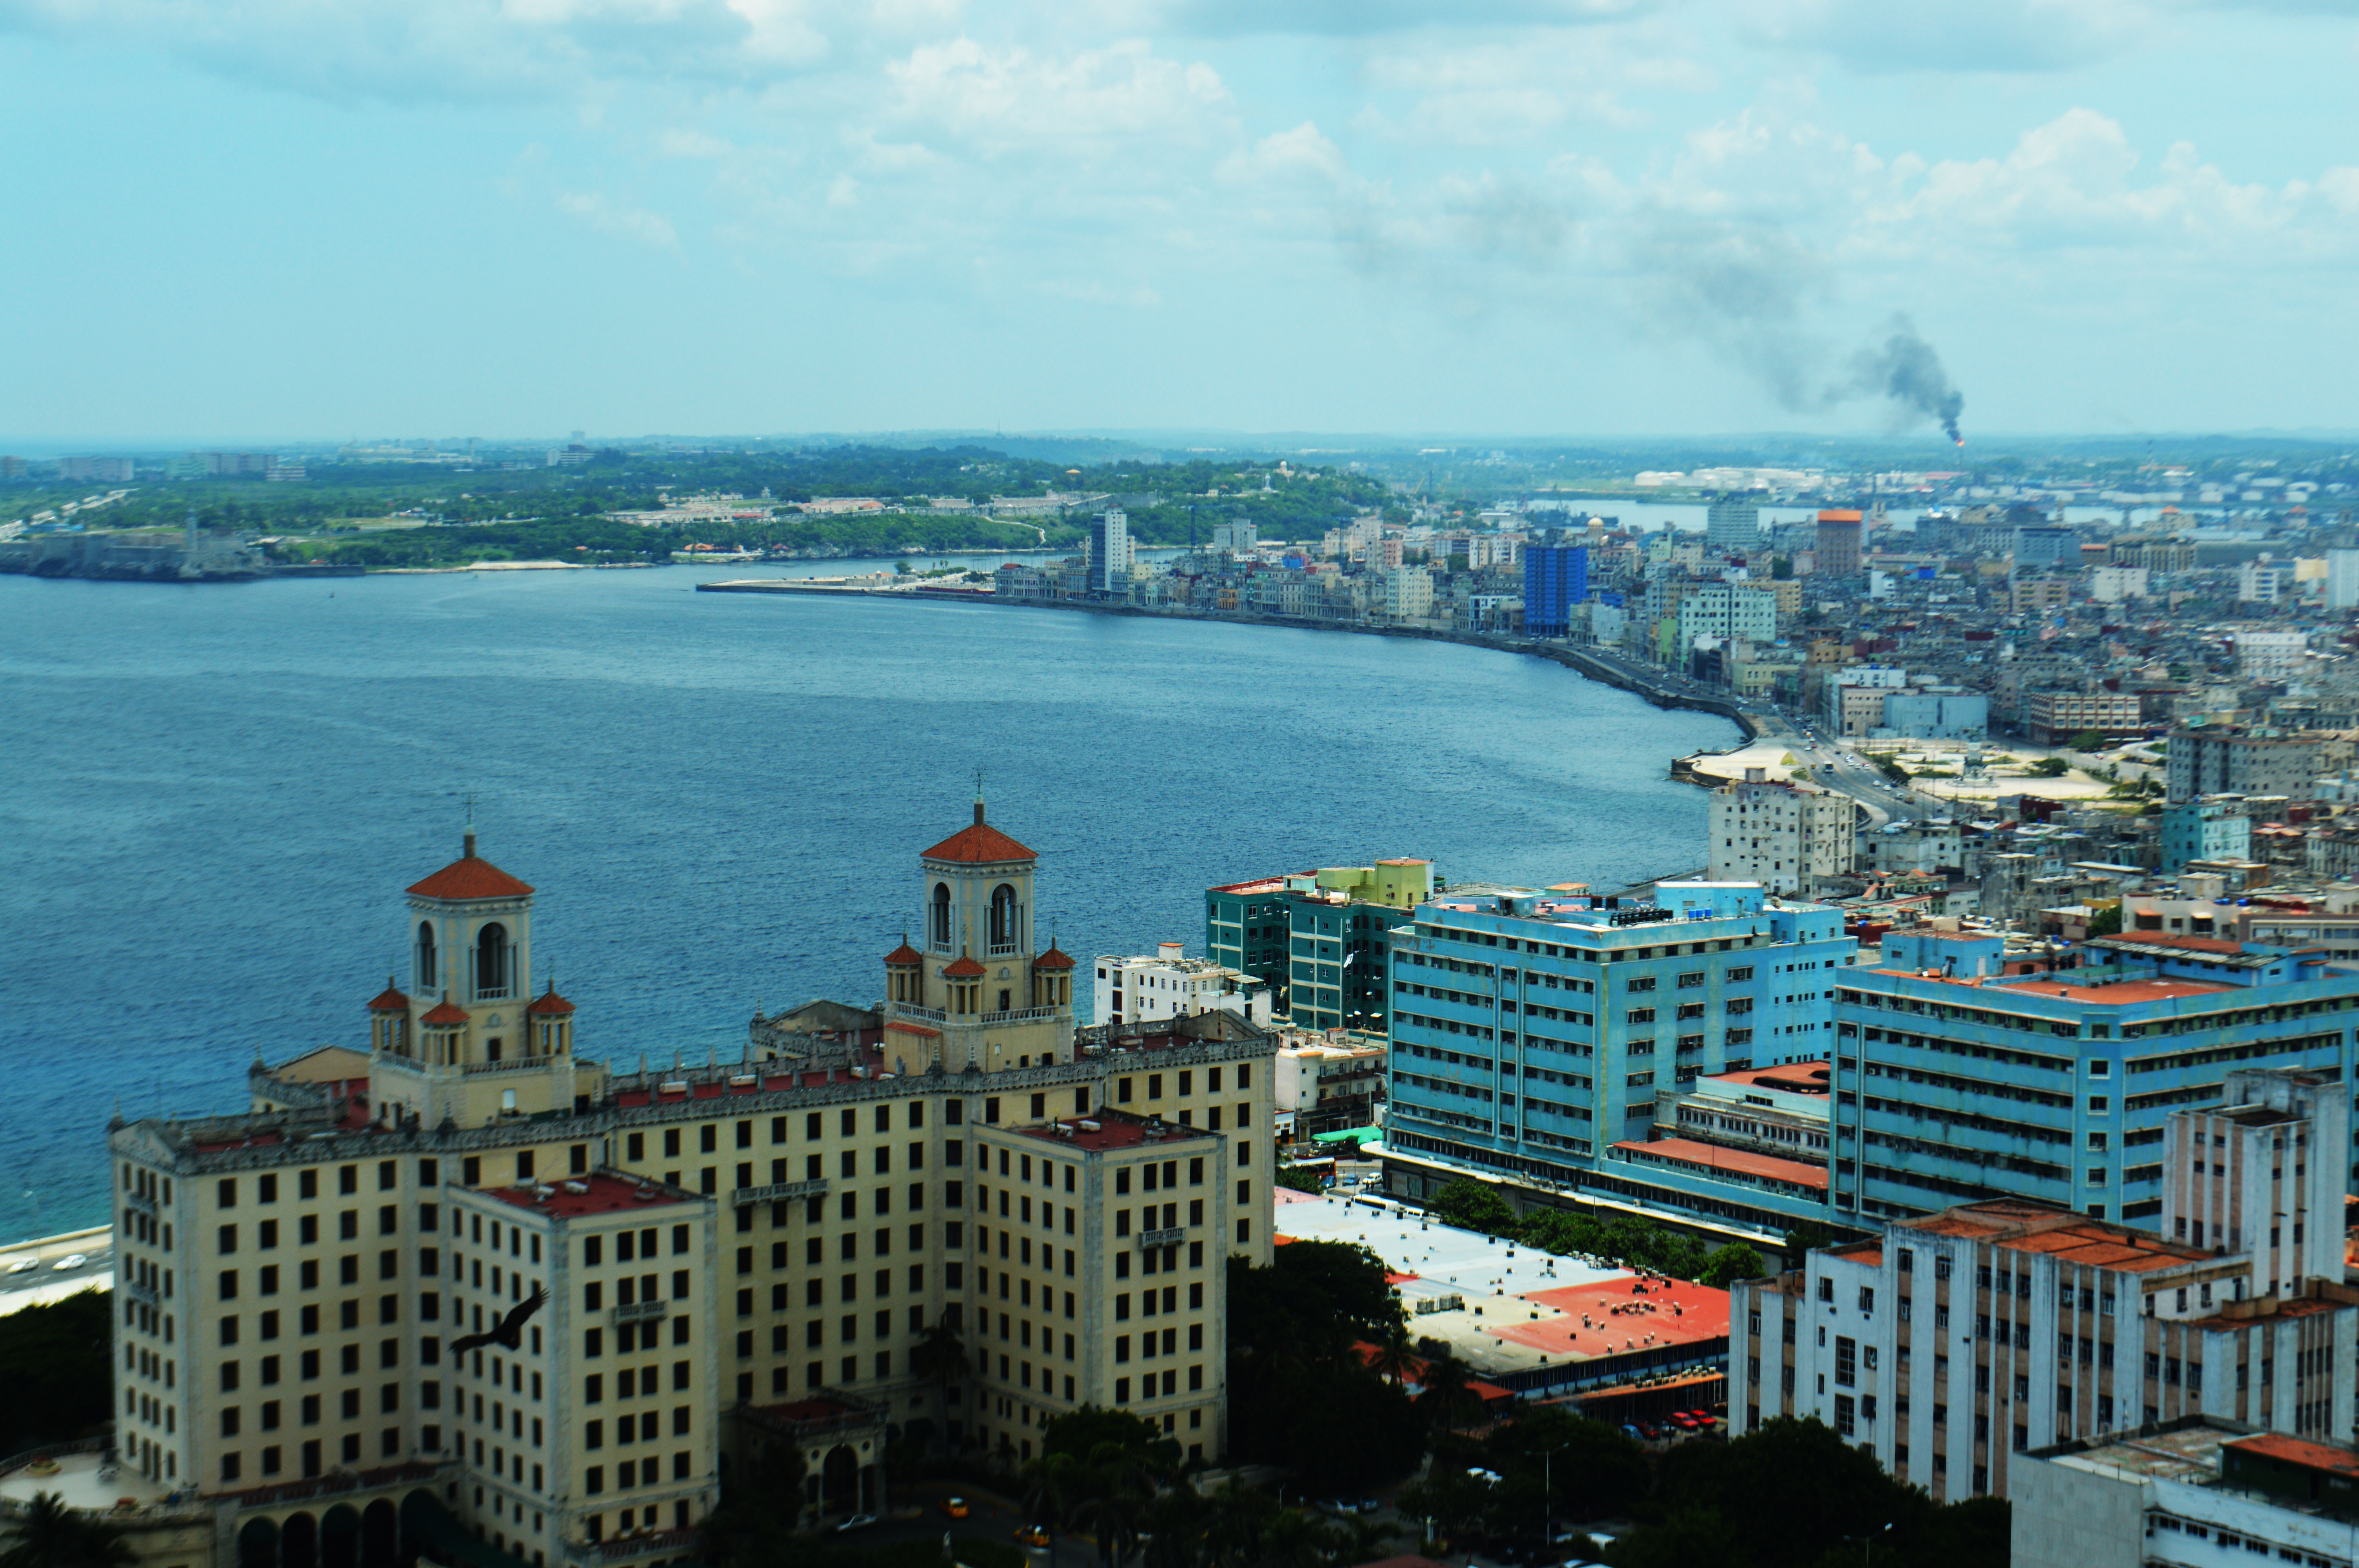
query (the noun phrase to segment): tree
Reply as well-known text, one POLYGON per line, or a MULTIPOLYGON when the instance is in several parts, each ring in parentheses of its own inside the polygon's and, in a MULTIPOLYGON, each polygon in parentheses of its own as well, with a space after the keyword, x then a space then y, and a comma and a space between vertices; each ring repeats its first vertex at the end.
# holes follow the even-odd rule
POLYGON ((2068 749, 2079 752, 2088 753, 2102 751, 2107 743, 2107 738, 2103 732, 2094 730, 2084 730, 2073 736, 2067 743, 2068 749))
POLYGON ((14 1543, 0 1557, 0 1568, 132 1568, 137 1558, 118 1529, 83 1512, 68 1508, 60 1493, 37 1493, 17 1518, 14 1543))
POLYGON ((1514 1209, 1490 1184, 1463 1177, 1449 1184, 1431 1200, 1432 1212, 1446 1223, 1493 1237, 1513 1234, 1516 1216, 1514 1209))
POLYGON ((1834 1239, 1832 1230, 1821 1221, 1805 1220, 1799 1222, 1784 1235, 1784 1249, 1789 1260, 1797 1265, 1804 1253, 1832 1246, 1834 1239))
POLYGON ((0 1453, 18 1453, 45 1441, 64 1441, 79 1437, 106 1422, 111 1415, 111 1295, 94 1290, 81 1292, 58 1302, 27 1307, 0 1319, 0 1385, 10 1396, 0 1401, 0 1453))
POLYGON ((1376 1353, 1369 1361, 1370 1371, 1397 1386, 1405 1383, 1408 1372, 1417 1358, 1405 1324, 1396 1323, 1376 1349, 1376 1353))
MULTIPOLYGON (((1544 1500, 1551 1516, 1574 1519, 1593 1519, 1625 1509, 1647 1491, 1649 1479, 1646 1459, 1638 1444, 1615 1428, 1557 1407, 1532 1407, 1492 1434, 1484 1448, 1488 1465, 1513 1483, 1528 1476, 1527 1494, 1535 1504, 1544 1500)), ((1538 1524, 1538 1508, 1532 1507, 1508 1530, 1519 1533, 1538 1524)))
POLYGON ((963 1381, 971 1373, 970 1362, 953 1321, 946 1314, 935 1324, 923 1329, 911 1349, 910 1367, 915 1375, 936 1385, 941 1407, 946 1407, 950 1390, 963 1381))
POLYGON ((1320 1167, 1305 1165, 1293 1165, 1280 1168, 1276 1179, 1278 1185, 1315 1195, 1322 1194, 1326 1188, 1320 1167))
POLYGON ((2121 934, 2123 927, 2123 906, 2118 902, 2110 906, 2100 910, 2090 919, 2086 934, 2091 937, 2121 934))
POLYGON ((1732 1281, 1759 1277, 1767 1271, 1759 1254, 1749 1246, 1742 1243, 1730 1243, 1712 1251, 1695 1277, 1697 1282, 1717 1289, 1726 1289, 1732 1281))
POLYGON ((2026 776, 2047 778, 2056 778, 2063 776, 2071 771, 2071 764, 2066 759, 2056 757, 2048 757, 2035 760, 2025 768, 2026 776))
POLYGON ((1446 1349, 1429 1358, 1419 1379, 1422 1390, 1417 1402, 1426 1410, 1430 1421, 1444 1432, 1454 1432, 1482 1405, 1479 1396, 1473 1390, 1471 1371, 1466 1364, 1446 1349))

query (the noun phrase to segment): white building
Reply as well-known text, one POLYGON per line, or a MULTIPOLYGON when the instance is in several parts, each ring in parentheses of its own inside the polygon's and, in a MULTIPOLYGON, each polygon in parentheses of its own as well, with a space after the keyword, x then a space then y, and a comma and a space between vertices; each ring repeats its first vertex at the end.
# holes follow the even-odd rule
POLYGON ((1709 504, 1707 511, 1707 544, 1715 554, 1748 555, 1759 546, 1758 508, 1752 501, 1725 494, 1709 504))
POLYGON ((1759 883, 1772 892, 1810 894, 1820 880, 1839 877, 1852 871, 1856 852, 1855 806, 1850 796, 1762 779, 1760 769, 1747 769, 1747 778, 1712 792, 1709 809, 1711 853, 1708 881, 1759 883))
POLYGON ((1272 1014, 1272 993, 1266 981, 1207 959, 1183 957, 1182 943, 1161 943, 1155 956, 1100 956, 1095 961, 1095 1018, 1102 1023, 1121 1025, 1224 1010, 1258 1025, 1266 1026, 1272 1014))
POLYGON ((2171 1114, 2158 1158, 2166 1174, 2160 1235, 2025 1199, 1992 1199, 1886 1226, 1882 1238, 1809 1253, 1803 1269, 1732 1288, 1729 1395, 1732 1435, 1780 1415, 1815 1417, 1939 1500, 2009 1493, 2012 1461, 2032 1448, 2204 1413, 2292 1432, 2321 1443, 2352 1438, 2359 1292, 2343 1283, 2343 1206, 2351 1104, 2331 1076, 2288 1070, 2236 1069, 2226 1073, 2223 1104, 2171 1114))
POLYGON ((1125 513, 1117 508, 1109 508, 1091 520, 1086 579, 1089 591, 1126 596, 1131 584, 1134 552, 1127 535, 1125 513))
POLYGON ((1432 602, 1432 579, 1424 568, 1396 568, 1383 573, 1385 614, 1395 620, 1422 619, 1430 615, 1432 602))
POLYGON ((2327 569, 2326 590, 2328 608, 2334 611, 2359 608, 2359 549, 2331 549, 2326 552, 2327 569))
POLYGON ((2287 678, 2298 675, 2307 649, 2306 636, 2299 632, 2271 632, 2239 630, 2234 635, 2240 678, 2265 680, 2287 678))
POLYGON ((2238 602, 2272 604, 2293 596, 2296 590, 2295 567, 2292 562, 2262 560, 2243 562, 2238 568, 2238 602))
POLYGON ((2349 1568, 2359 1556, 2359 1460, 2349 1451, 2211 1417, 2194 1417, 2164 1425, 2033 1450, 2017 1457, 2012 1495, 2010 1559, 2013 1568, 2142 1568, 2142 1564, 2228 1564, 2255 1560, 2314 1568, 2349 1568))
POLYGON ((2148 595, 2148 568, 2142 567, 2104 566, 2093 568, 2089 576, 2089 594, 2093 601, 2110 604, 2145 598, 2148 595))
POLYGON ((1257 543, 1257 524, 1249 520, 1217 524, 1212 530, 1211 548, 1215 552, 1240 556, 1255 554, 1257 543))

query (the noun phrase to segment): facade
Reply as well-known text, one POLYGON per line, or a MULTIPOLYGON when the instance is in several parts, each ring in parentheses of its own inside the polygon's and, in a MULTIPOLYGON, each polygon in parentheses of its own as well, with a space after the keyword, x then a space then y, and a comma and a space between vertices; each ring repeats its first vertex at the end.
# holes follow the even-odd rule
POLYGON ((1981 741, 1987 736, 1988 699, 1985 694, 1951 688, 1909 687, 1887 692, 1883 697, 1881 724, 1869 734, 1874 739, 1935 739, 1981 741))
POLYGON ((134 477, 134 461, 131 458, 103 456, 67 456, 58 460, 60 480, 71 482, 130 482, 134 477))
POLYGON ((1540 637, 1564 637, 1571 632, 1573 607, 1582 602, 1588 592, 1588 549, 1582 546, 1528 546, 1524 551, 1524 619, 1527 634, 1540 637))
POLYGON ((1717 496, 1707 507, 1706 535, 1709 546, 1714 555, 1747 557, 1760 546, 1757 506, 1751 501, 1732 493, 1717 496))
POLYGON ((1300 1028, 1315 1031, 1346 1029, 1381 1033, 1387 1015, 1386 934, 1434 891, 1432 862, 1402 857, 1367 866, 1336 867, 1214 887, 1207 892, 1207 949, 1213 960, 1270 984, 1275 1010, 1300 1028))
POLYGON ((1848 970, 1837 993, 1832 1199, 1836 1217, 1864 1224, 1982 1199, 2030 1198, 2100 1217, 2146 1221, 2162 1212, 2165 1171, 2159 1148, 2173 1108, 2215 1098, 2227 1068, 2243 1062, 2349 1076, 2359 978, 2329 971, 2322 952, 2144 931, 2092 939, 2079 949, 2082 967, 2052 971, 2053 956, 2009 956, 1998 935, 1914 930, 1886 935, 1880 964, 1848 970))
POLYGON ((1828 1117, 1832 1065, 1821 1059, 1699 1077, 1688 1090, 1659 1099, 1656 1134, 1816 1163, 1823 1171, 1829 1152, 1828 1117))
POLYGON ((214 1560, 265 1563, 345 1516, 415 1550, 440 1529, 516 1564, 611 1568, 690 1553, 727 1446, 756 1428, 776 1442, 832 1432, 810 1455, 812 1507, 876 1507, 887 1429, 1026 1455, 1041 1422, 1082 1402, 1129 1407, 1207 1457, 1223 1447, 1223 1260, 1267 1257, 1273 1036, 1229 1011, 1077 1033, 1068 958, 1033 945, 1030 851, 982 820, 919 857, 922 942, 887 956, 881 1012, 821 1003, 755 1023, 744 1062, 619 1075, 577 1054, 572 1004, 528 987, 534 890, 473 852, 410 888, 404 922, 413 974, 370 1002, 367 1053, 334 1048, 249 1075, 255 1109, 241 1116, 114 1123, 108 1141, 117 1184, 117 1440, 125 1490, 178 1491, 213 1513, 214 1560), (971 1375, 943 1382, 923 1369, 923 1349, 944 1333, 962 1340, 971 1375))
MULTIPOLYGON (((2307 640, 2303 633, 2242 630, 2234 633, 2238 675, 2244 679, 2267 681, 2287 679, 2299 673, 2307 652, 2307 640)), ((2290 597, 2291 586, 2288 581, 2286 592, 2290 597)))
POLYGON ((1382 573, 1384 614, 1394 620, 1423 619, 1430 615, 1432 609, 1432 579, 1430 573, 1421 567, 1397 567, 1382 573))
POLYGON ((1135 555, 1126 531, 1126 515, 1118 508, 1110 508, 1091 519, 1086 564, 1086 583, 1089 592, 1127 597, 1135 555))
POLYGON ((1777 603, 1775 594, 1749 584, 1723 582, 1700 584, 1680 600, 1678 610, 1680 648, 1682 653, 1694 647, 1698 638, 1739 639, 1765 643, 1774 641, 1777 631, 1777 603))
POLYGON ((1828 671, 1820 688, 1823 719, 1839 735, 1863 737, 1883 724, 1885 695, 1907 687, 1907 671, 1895 666, 1854 665, 1828 671))
POLYGON ((1638 1172, 1608 1152, 1654 1125, 1661 1096, 1708 1076, 1824 1055, 1832 1034, 1833 993, 1855 950, 1833 908, 1770 902, 1756 884, 1664 882, 1656 905, 1625 907, 1614 900, 1516 893, 1450 898, 1419 906, 1413 925, 1393 933, 1392 1081, 1385 1145, 1388 1160, 1427 1163, 1439 1180, 1463 1167, 1505 1173, 1634 1202, 1669 1202, 1713 1220, 1783 1230, 1799 1210, 1781 1194, 1774 1203, 1706 1176, 1638 1172))
POLYGON ((1271 989, 1266 982, 1211 960, 1185 958, 1181 943, 1164 943, 1153 956, 1100 956, 1095 961, 1095 1014, 1097 1021, 1116 1027, 1222 1010, 1233 1012, 1261 1027, 1269 1025, 1273 1011, 1271 989))
POLYGON ((2233 1553, 2312 1568, 2346 1568, 2359 1558, 2359 1463, 2349 1450, 2212 1416, 2199 1416, 2031 1449, 2012 1459, 2010 1562, 2014 1568, 2142 1568, 2148 1563, 2229 1563, 2233 1553))
POLYGON ((1209 888, 1205 893, 1206 950, 1212 962, 1266 981, 1272 987, 1274 1009, 1281 1014, 1288 1011, 1290 911, 1287 877, 1271 877, 1209 888))
POLYGON ((2328 609, 2337 611, 2359 608, 2359 549, 2337 548, 2327 550, 2326 601, 2328 609))
POLYGON ((1818 513, 1815 554, 1815 573, 1832 576, 1854 576, 1862 570, 1862 514, 1855 510, 1823 510, 1818 513))
POLYGON ((2178 872, 2190 861, 2248 859, 2251 846, 2251 818, 2242 796, 2211 796, 2180 803, 2165 809, 2159 819, 2158 871, 2167 874, 2178 872))
POLYGON ((1886 1226, 1876 1239, 1810 1252, 1802 1270, 1732 1289, 1731 1432, 1751 1431, 1777 1415, 1814 1416, 1939 1500, 2010 1493, 2013 1460, 2034 1447, 2116 1432, 2126 1425, 2210 1414, 2346 1444, 2352 1437, 2359 1292, 2343 1284, 2342 1211, 2350 1119, 2348 1091, 2327 1075, 2238 1070, 2226 1075, 2223 1103, 2171 1113, 2158 1154, 2167 1168, 2161 1236, 2021 1198, 1995 1198, 1886 1226))
POLYGON ((2078 735, 2093 730, 2113 739, 2139 734, 2144 731, 2139 697, 2134 693, 2099 691, 2037 691, 2025 694, 2021 703, 2023 730, 2032 744, 2061 745, 2078 735))
POLYGON ((1849 874, 1855 862, 1857 806, 1850 796, 1788 784, 1764 781, 1753 768, 1745 781, 1733 782, 1712 792, 1710 798, 1710 881, 1716 882, 1756 882, 1775 893, 1812 893, 1826 881, 1849 874))
POLYGON ((1318 1037, 1303 1032, 1286 1032, 1275 1065, 1275 1103, 1280 1116, 1290 1114, 1297 1141, 1324 1133, 1375 1125, 1385 1103, 1389 1055, 1383 1037, 1338 1030, 1318 1037))
POLYGON ((2220 726, 2175 726, 2169 734, 2166 775, 2168 800, 2176 803, 2211 795, 2281 795, 2302 800, 2323 768, 2321 745, 2315 739, 2220 726))
POLYGON ((2017 615, 2043 615, 2070 609, 2074 579, 2059 569, 2022 573, 2014 579, 2010 589, 2010 609, 2017 615))

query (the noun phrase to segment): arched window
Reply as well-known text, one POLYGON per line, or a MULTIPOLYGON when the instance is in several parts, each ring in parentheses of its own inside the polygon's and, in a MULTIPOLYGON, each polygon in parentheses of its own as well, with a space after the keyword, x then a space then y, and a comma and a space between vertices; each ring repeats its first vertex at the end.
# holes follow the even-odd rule
POLYGON ((506 995, 511 950, 504 925, 495 922, 485 925, 481 930, 476 946, 475 995, 479 998, 497 998, 506 995))
POLYGON ((994 953, 1013 952, 1018 944, 1017 927, 1019 923, 1015 892, 1009 884, 1003 883, 995 889, 990 901, 988 914, 989 948, 994 953))
POLYGON ((416 965, 419 989, 423 992, 430 994, 438 986, 435 940, 431 923, 422 921, 418 929, 416 965))
POLYGON ((932 893, 929 907, 929 942, 934 948, 946 951, 950 949, 951 920, 951 895, 947 884, 938 882, 932 893))

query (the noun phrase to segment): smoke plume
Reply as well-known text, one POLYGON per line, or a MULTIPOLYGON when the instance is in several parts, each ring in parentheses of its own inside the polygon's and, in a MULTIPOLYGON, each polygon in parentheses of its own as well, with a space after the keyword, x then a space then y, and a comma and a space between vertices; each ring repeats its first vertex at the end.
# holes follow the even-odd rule
POLYGON ((1903 409, 1912 409, 1940 423, 1952 441, 1963 444, 1958 423, 1964 399, 1951 384, 1936 351, 1918 332, 1906 314, 1896 314, 1882 330, 1882 345, 1869 344, 1853 358, 1853 379, 1846 388, 1831 389, 1828 403, 1840 402, 1855 395, 1883 395, 1903 409))

